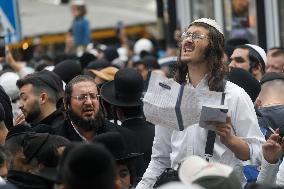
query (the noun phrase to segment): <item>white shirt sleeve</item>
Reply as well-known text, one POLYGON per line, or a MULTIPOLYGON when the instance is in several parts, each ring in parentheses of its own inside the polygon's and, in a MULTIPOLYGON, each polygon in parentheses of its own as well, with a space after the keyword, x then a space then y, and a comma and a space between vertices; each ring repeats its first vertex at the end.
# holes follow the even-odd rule
POLYGON ((274 164, 271 164, 269 163, 263 158, 261 166, 261 169, 257 178, 257 183, 269 185, 274 185, 276 180, 276 176, 278 169, 279 165, 278 163, 274 164))
POLYGON ((143 176, 142 180, 137 185, 136 189, 147 189, 152 188, 156 181, 158 176, 160 176, 163 171, 171 166, 170 154, 171 152, 171 135, 172 131, 170 129, 156 125, 155 128, 155 137, 153 143, 151 160, 147 169, 143 176))
POLYGON ((282 160, 282 163, 280 165, 279 170, 277 174, 276 180, 276 184, 283 187, 284 185, 284 164, 282 160))
POLYGON ((262 156, 262 151, 261 147, 262 145, 265 141, 264 137, 259 127, 258 122, 252 101, 251 100, 247 93, 242 89, 238 90, 240 91, 235 91, 235 95, 231 93, 231 105, 233 105, 231 111, 231 119, 235 135, 243 139, 248 144, 250 151, 250 164, 256 165, 260 165, 261 164, 262 156), (239 95, 235 96, 236 92, 239 95))

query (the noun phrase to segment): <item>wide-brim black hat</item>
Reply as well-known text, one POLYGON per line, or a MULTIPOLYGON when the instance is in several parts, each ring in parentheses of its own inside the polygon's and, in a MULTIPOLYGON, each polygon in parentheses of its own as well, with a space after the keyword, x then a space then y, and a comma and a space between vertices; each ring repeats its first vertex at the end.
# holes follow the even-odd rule
POLYGON ((130 161, 142 156, 143 156, 143 153, 131 152, 129 152, 129 150, 125 140, 122 135, 118 132, 107 132, 109 133, 104 133, 96 136, 92 139, 94 143, 98 142, 103 144, 111 153, 117 162, 121 162, 130 161))
POLYGON ((116 161, 119 162, 130 161, 138 158, 144 155, 143 153, 130 153, 125 156, 119 158, 115 158, 116 161))
POLYGON ((114 80, 106 83, 101 87, 101 92, 100 92, 102 99, 111 104, 116 106, 127 107, 139 106, 142 105, 141 97, 142 95, 144 84, 142 76, 135 70, 133 69, 126 68, 118 71, 115 75, 114 80))

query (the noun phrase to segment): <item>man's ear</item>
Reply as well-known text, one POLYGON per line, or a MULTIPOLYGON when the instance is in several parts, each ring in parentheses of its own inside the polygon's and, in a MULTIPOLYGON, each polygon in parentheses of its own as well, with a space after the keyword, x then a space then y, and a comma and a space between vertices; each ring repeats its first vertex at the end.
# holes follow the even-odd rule
POLYGON ((257 97, 255 101, 255 105, 257 108, 262 106, 262 103, 259 97, 257 97))
POLYGON ((257 64, 256 66, 252 68, 252 72, 255 73, 257 73, 262 72, 262 68, 260 64, 257 64))
POLYGON ((40 94, 40 103, 41 105, 47 102, 48 100, 48 94, 45 92, 44 92, 40 94))

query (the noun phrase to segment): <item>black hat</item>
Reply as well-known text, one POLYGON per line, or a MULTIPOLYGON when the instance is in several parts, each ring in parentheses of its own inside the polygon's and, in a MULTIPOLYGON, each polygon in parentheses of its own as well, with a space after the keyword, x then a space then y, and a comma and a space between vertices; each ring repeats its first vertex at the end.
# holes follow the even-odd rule
POLYGON ((115 75, 114 80, 115 81, 111 81, 104 84, 101 89, 101 97, 106 101, 111 104, 116 106, 127 107, 139 106, 143 104, 140 98, 141 98, 144 85, 143 79, 142 77, 136 70, 128 68, 127 68, 119 70, 115 75))
POLYGON ((35 158, 44 165, 44 168, 40 169, 36 174, 37 175, 48 180, 53 182, 57 182, 57 168, 56 168, 59 162, 59 155, 55 151, 59 147, 63 146, 67 146, 71 144, 71 142, 67 139, 61 136, 53 135, 51 135, 47 133, 36 133, 32 132, 32 133, 26 133, 22 142, 23 152, 25 156, 27 163, 31 163, 29 162, 34 158, 35 158))
POLYGON ((22 125, 13 126, 15 127, 10 128, 10 130, 9 130, 5 140, 7 141, 8 140, 14 136, 15 136, 28 133, 28 132, 32 132, 32 130, 29 126, 25 124, 20 124, 22 125))
POLYGON ((77 61, 73 60, 65 60, 55 65, 53 72, 54 72, 66 83, 67 83, 72 80, 75 76, 80 75, 82 71, 81 68, 80 64, 77 61))
POLYGON ((36 133, 32 132, 34 133, 27 133, 24 138, 22 144, 23 148, 23 152, 28 163, 34 158, 36 158, 41 159, 42 163, 46 166, 52 167, 56 167, 56 166, 58 162, 54 162, 54 159, 46 160, 47 156, 52 155, 47 153, 50 152, 50 148, 56 148, 60 146, 65 146, 71 143, 70 142, 70 141, 63 137, 55 135, 51 135, 47 133, 36 133), (46 157, 41 157, 41 156, 45 156, 46 157))
POLYGON ((280 73, 270 72, 272 73, 268 73, 264 74, 262 78, 261 79, 260 83, 261 85, 265 83, 266 82, 274 80, 283 80, 284 82, 284 75, 280 73))
POLYGON ((23 148, 23 152, 25 156, 26 161, 29 163, 37 154, 43 146, 47 141, 47 140, 50 135, 47 133, 27 133, 25 136, 22 144, 23 148))
POLYGON ((113 188, 114 184, 115 176, 115 163, 113 158, 109 151, 100 144, 85 144, 81 143, 81 144, 74 145, 70 150, 64 151, 63 159, 60 166, 59 176, 60 182, 65 183, 74 187, 75 188, 113 188))
POLYGON ((91 62, 97 59, 93 54, 86 52, 85 51, 82 55, 82 56, 79 57, 79 60, 82 68, 84 68, 91 62))
POLYGON ((255 102, 256 98, 257 98, 261 88, 259 81, 254 78, 249 72, 243 69, 239 68, 233 68, 228 75, 227 79, 233 83, 239 86, 245 90, 245 91, 250 97, 253 102, 255 102))
POLYGON ((46 70, 42 70, 42 71, 35 73, 35 76, 41 81, 47 85, 51 88, 57 93, 62 94, 63 92, 63 84, 61 79, 58 75, 51 71, 46 70))
POLYGON ((104 51, 104 55, 105 59, 109 61, 110 62, 119 57, 119 55, 116 48, 112 47, 107 47, 104 51))
POLYGON ((122 135, 120 133, 116 132, 110 132, 102 134, 101 134, 94 137, 93 141, 94 143, 99 142, 103 144, 112 154, 117 162, 121 162, 128 161, 134 159, 143 155, 143 153, 134 153, 128 152, 126 142, 122 135))
POLYGON ((111 65, 110 62, 105 59, 97 59, 99 60, 95 60, 91 62, 90 62, 86 68, 89 69, 99 70, 107 67, 111 65))

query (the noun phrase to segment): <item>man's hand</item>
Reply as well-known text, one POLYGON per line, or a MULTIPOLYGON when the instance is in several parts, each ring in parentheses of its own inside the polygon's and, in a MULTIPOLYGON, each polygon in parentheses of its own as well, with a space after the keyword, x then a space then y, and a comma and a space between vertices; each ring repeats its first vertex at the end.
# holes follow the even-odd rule
POLYGON ((216 133, 219 137, 220 135, 220 140, 223 144, 227 146, 231 141, 232 139, 233 141, 234 136, 231 131, 232 127, 231 121, 230 117, 227 117, 225 123, 219 122, 210 122, 210 124, 214 125, 216 128, 216 133))
POLYGON ((225 123, 217 122, 210 122, 210 124, 214 125, 216 128, 216 134, 220 137, 220 141, 235 154, 236 157, 244 161, 249 160, 250 158, 250 152, 248 144, 243 140, 237 136, 234 135, 231 130, 233 128, 230 117, 227 117, 225 123))
POLYGON ((280 158, 283 153, 284 145, 284 141, 282 140, 281 139, 278 133, 280 131, 277 129, 276 133, 271 135, 267 141, 262 145, 263 155, 263 156, 267 162, 273 164, 277 163, 278 159, 280 158), (281 141, 281 144, 278 143, 278 141, 281 141))
POLYGON ((14 121, 14 126, 20 125, 21 124, 25 122, 25 117, 23 113, 21 113, 17 115, 14 121))

